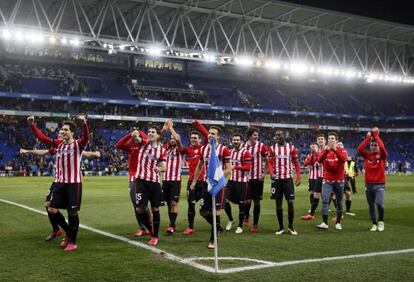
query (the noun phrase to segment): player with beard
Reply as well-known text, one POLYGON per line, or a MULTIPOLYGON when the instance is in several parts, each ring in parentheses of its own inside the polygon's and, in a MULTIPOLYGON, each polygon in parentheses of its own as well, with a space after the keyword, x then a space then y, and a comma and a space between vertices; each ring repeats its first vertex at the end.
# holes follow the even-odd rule
POLYGON ((251 167, 251 156, 249 151, 245 149, 242 145, 242 134, 237 133, 232 136, 232 143, 233 147, 230 152, 232 169, 230 179, 226 186, 226 198, 231 202, 239 206, 239 223, 235 233, 239 234, 243 232, 242 228, 245 217, 245 207, 247 199, 248 180, 251 167))
POLYGON ((293 228, 294 214, 295 187, 301 185, 301 175, 300 166, 298 158, 298 153, 296 148, 293 144, 286 142, 285 133, 283 130, 279 129, 275 133, 275 138, 276 144, 272 145, 269 150, 269 161, 271 165, 272 186, 271 189, 272 194, 271 198, 276 200, 276 211, 279 224, 279 230, 274 234, 279 235, 284 234, 283 212, 282 205, 284 196, 288 205, 288 232, 292 235, 298 235, 297 231, 293 228), (293 182, 293 165, 295 168, 296 176, 295 186, 293 182))
POLYGON ((181 186, 181 175, 183 159, 183 149, 181 143, 181 138, 176 132, 173 127, 173 123, 171 119, 168 119, 165 123, 161 132, 168 131, 172 134, 168 144, 165 144, 164 147, 166 150, 166 167, 164 174, 162 188, 164 200, 167 204, 168 208, 168 213, 170 222, 169 226, 166 231, 166 235, 172 235, 176 230, 176 220, 178 213, 178 204, 180 196, 181 186))

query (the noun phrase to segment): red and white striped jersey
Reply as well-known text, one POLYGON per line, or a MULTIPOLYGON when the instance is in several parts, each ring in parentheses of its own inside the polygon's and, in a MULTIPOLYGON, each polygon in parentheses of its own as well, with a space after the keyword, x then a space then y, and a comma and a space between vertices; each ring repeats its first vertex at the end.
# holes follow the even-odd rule
POLYGON ((309 166, 309 170, 308 177, 310 179, 317 179, 318 177, 318 172, 319 166, 316 160, 317 160, 317 158, 316 154, 308 154, 304 162, 304 166, 309 166))
POLYGON ((166 153, 166 170, 164 171, 164 175, 163 180, 166 181, 181 181, 181 173, 183 160, 183 156, 182 152, 179 151, 177 147, 173 147, 168 144, 165 145, 166 153))
POLYGON ((86 121, 83 125, 83 134, 81 138, 76 140, 70 144, 65 144, 62 139, 53 139, 43 134, 38 127, 34 124, 30 125, 34 133, 39 140, 56 148, 55 157, 55 178, 54 182, 59 183, 81 183, 82 177, 80 166, 81 156, 83 150, 90 138, 89 129, 86 121))
POLYGON ((59 183, 82 183, 82 175, 80 167, 81 167, 80 163, 84 146, 78 141, 80 140, 76 140, 70 144, 66 144, 61 141, 57 148, 55 155, 55 178, 54 182, 59 183))
POLYGON ((249 178, 250 180, 255 179, 257 179, 263 176, 264 170, 264 166, 263 162, 267 156, 268 154, 267 148, 265 144, 261 142, 257 142, 253 145, 250 145, 248 141, 244 144, 244 148, 249 151, 252 157, 252 163, 249 178))
MULTIPOLYGON (((319 178, 323 178, 324 174, 324 168, 323 163, 317 163, 318 165, 317 177, 319 178)), ((322 151, 321 149, 317 152, 316 157, 317 160, 320 153, 322 151)))
POLYGON ((243 170, 242 167, 247 163, 251 163, 251 153, 244 148, 241 148, 237 151, 234 147, 230 152, 231 156, 231 160, 232 168, 230 180, 238 182, 248 182, 249 180, 250 171, 248 170, 243 170))
POLYGON ((151 142, 144 141, 139 144, 141 144, 140 148, 138 152, 138 162, 136 175, 136 179, 139 179, 147 181, 156 182, 160 183, 160 179, 159 174, 156 170, 160 163, 166 160, 166 152, 162 145, 158 144, 154 147, 151 146, 151 142))
MULTIPOLYGON (((225 163, 229 162, 231 157, 230 154, 230 150, 222 144, 218 144, 216 147, 216 150, 218 158, 222 163, 222 168, 224 168, 225 163)), ((208 167, 210 156, 210 144, 206 144, 208 145, 203 145, 201 148, 200 156, 200 160, 204 161, 205 170, 208 171, 208 167)), ((207 177, 205 174, 204 181, 206 181, 207 177)))
POLYGON ((297 150, 293 144, 289 143, 285 143, 284 145, 275 144, 270 147, 269 152, 269 161, 271 161, 272 166, 274 170, 275 178, 278 179, 285 179, 293 177, 292 171, 293 169, 293 165, 292 161, 298 158, 297 150))

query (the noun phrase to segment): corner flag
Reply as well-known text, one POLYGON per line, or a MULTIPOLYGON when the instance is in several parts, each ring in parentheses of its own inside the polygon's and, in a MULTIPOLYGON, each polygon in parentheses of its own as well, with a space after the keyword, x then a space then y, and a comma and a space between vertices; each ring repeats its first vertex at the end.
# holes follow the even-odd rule
POLYGON ((226 179, 223 174, 222 166, 221 162, 218 158, 215 145, 214 139, 210 139, 210 151, 211 149, 210 157, 207 174, 208 189, 209 193, 215 196, 219 193, 226 183, 226 179))

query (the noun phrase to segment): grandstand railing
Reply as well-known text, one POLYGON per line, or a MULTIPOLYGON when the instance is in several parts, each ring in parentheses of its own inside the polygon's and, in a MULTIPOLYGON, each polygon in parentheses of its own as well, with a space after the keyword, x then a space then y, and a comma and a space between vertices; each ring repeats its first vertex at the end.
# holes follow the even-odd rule
POLYGON ((369 115, 359 115, 334 113, 312 112, 293 111, 268 109, 245 108, 239 107, 217 106, 211 106, 210 104, 198 103, 191 103, 172 101, 164 101, 154 100, 150 101, 121 99, 115 99, 97 98, 73 96, 63 96, 53 95, 17 93, 0 92, 0 98, 10 98, 33 99, 53 101, 66 101, 81 102, 101 104, 113 104, 139 106, 147 106, 165 108, 190 109, 195 109, 215 111, 240 112, 247 113, 249 112, 254 113, 260 113, 278 115, 302 116, 319 117, 330 117, 357 120, 368 120, 372 121, 387 120, 389 121, 394 120, 414 120, 414 116, 393 116, 385 117, 369 115))
MULTIPOLYGON (((214 120, 199 120, 204 124, 208 125, 231 126, 241 126, 248 127, 252 126, 256 127, 279 128, 305 129, 314 130, 328 130, 345 131, 366 132, 372 129, 368 127, 356 127, 340 126, 328 125, 306 124, 275 123, 259 122, 254 122, 214 120)), ((161 123, 165 122, 168 118, 158 117, 123 116, 121 115, 106 115, 90 114, 87 116, 89 119, 102 120, 129 121, 137 122, 141 121, 148 122, 157 122, 161 123)), ((71 113, 51 112, 39 112, 29 111, 7 110, 0 110, 0 115, 13 116, 27 116, 31 115, 41 117, 71 118, 71 113)), ((380 128, 384 132, 391 133, 414 132, 414 128, 380 128)), ((173 118, 174 123, 191 124, 194 120, 183 118, 173 118)))
POLYGON ((170 93, 189 94, 193 94, 202 95, 206 93, 202 90, 192 89, 177 88, 163 87, 147 86, 139 85, 134 85, 134 89, 139 90, 146 91, 165 92, 170 93))

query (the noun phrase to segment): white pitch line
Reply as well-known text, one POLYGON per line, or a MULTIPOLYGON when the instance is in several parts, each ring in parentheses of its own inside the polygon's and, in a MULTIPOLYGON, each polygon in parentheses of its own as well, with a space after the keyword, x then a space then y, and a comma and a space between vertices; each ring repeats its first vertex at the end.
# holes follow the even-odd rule
MULTIPOLYGON (((91 227, 81 224, 79 226, 84 229, 104 236, 108 237, 130 244, 147 250, 160 255, 167 259, 180 263, 188 265, 208 272, 215 273, 215 269, 211 267, 200 264, 193 261, 188 261, 183 258, 167 252, 158 248, 139 242, 120 236, 104 231, 91 227)), ((47 213, 43 211, 38 210, 25 205, 2 199, 0 199, 0 202, 6 203, 15 206, 43 215, 47 215, 47 213)))
MULTIPOLYGON (((351 255, 307 259, 301 260, 286 261, 278 262, 273 262, 255 259, 235 257, 219 257, 219 260, 246 261, 257 263, 257 265, 230 268, 226 269, 220 269, 217 273, 233 273, 251 270, 256 270, 266 268, 287 266, 292 265, 314 263, 328 261, 341 260, 357 258, 391 255, 410 253, 414 253, 414 248, 406 249, 367 253, 351 255)), ((214 257, 195 257, 183 258, 167 252, 155 247, 120 236, 104 231, 81 224, 80 227, 89 231, 111 238, 139 247, 160 255, 167 259, 211 273, 216 273, 215 268, 194 262, 197 261, 201 261, 214 260, 214 257)), ((8 200, 0 199, 0 202, 16 206, 43 215, 47 215, 46 212, 35 209, 28 206, 16 203, 8 200)))

